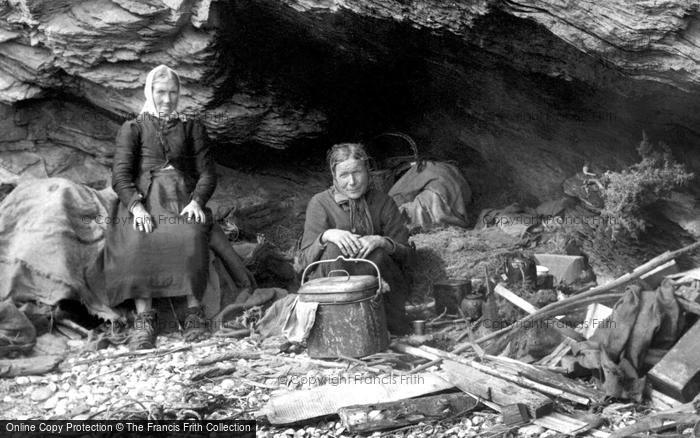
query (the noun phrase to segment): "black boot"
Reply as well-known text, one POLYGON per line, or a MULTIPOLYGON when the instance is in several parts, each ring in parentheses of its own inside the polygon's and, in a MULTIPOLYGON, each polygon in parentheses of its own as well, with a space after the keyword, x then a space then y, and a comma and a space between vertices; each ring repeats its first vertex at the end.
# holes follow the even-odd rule
POLYGON ((155 310, 149 310, 149 311, 138 313, 134 321, 134 326, 132 330, 129 345, 129 350, 151 349, 155 348, 156 342, 156 314, 155 310))
POLYGON ((183 336, 186 341, 190 342, 194 342, 202 339, 208 337, 209 331, 209 322, 205 319, 203 310, 200 305, 196 307, 191 307, 187 309, 184 325, 184 331, 183 336))

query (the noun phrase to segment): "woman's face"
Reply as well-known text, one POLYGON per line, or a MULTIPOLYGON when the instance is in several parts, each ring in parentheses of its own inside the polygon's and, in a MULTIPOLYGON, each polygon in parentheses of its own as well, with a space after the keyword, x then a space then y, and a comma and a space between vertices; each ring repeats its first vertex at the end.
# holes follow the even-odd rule
POLYGON ((369 174, 365 162, 354 158, 350 158, 337 164, 334 173, 334 182, 337 189, 351 199, 358 199, 366 192, 369 182, 369 174))
POLYGON ((179 89, 176 83, 173 79, 162 79, 153 82, 153 97, 156 108, 159 115, 168 115, 174 111, 177 107, 179 93, 179 89))

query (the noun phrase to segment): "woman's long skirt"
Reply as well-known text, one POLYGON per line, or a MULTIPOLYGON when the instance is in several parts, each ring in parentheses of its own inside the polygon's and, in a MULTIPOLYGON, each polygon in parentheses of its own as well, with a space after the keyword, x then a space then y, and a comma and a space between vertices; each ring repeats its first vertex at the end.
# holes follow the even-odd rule
POLYGON ((205 210, 207 217, 206 224, 196 223, 178 214, 190 202, 190 192, 184 174, 176 169, 152 170, 152 179, 143 203, 153 219, 153 233, 147 233, 133 229, 133 215, 129 213, 126 206, 119 202, 107 232, 104 257, 106 291, 111 307, 131 298, 156 298, 182 296, 192 294, 199 299, 205 291, 208 274, 208 243, 212 217, 209 209, 205 210))

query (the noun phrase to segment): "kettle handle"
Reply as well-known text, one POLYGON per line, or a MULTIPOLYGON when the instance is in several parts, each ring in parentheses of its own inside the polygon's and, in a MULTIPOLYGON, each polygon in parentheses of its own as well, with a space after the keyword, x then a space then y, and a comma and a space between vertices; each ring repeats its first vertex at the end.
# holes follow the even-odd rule
POLYGON ((311 267, 317 265, 325 263, 333 263, 341 260, 349 262, 363 262, 371 264, 377 272, 378 282, 378 288, 377 293, 380 293, 382 285, 382 280, 380 271, 375 263, 369 260, 363 259, 351 258, 347 258, 343 256, 338 256, 335 260, 321 260, 314 262, 310 263, 304 270, 302 274, 301 281, 301 285, 304 285, 307 272, 311 267))

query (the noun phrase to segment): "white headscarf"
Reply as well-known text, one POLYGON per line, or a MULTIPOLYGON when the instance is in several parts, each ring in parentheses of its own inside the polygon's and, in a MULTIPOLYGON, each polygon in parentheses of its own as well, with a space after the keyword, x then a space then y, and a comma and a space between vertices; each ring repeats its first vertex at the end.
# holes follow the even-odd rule
MULTIPOLYGON (((141 110, 141 114, 149 114, 157 117, 159 116, 153 97, 153 81, 156 73, 164 70, 173 75, 177 79, 178 87, 178 98, 179 96, 179 89, 181 82, 178 74, 172 69, 165 65, 161 64, 150 71, 147 76, 144 91, 146 100, 141 110)), ((171 116, 177 117, 176 106, 171 116)))

